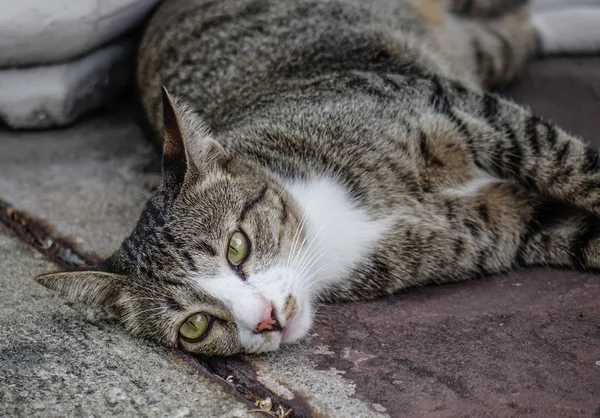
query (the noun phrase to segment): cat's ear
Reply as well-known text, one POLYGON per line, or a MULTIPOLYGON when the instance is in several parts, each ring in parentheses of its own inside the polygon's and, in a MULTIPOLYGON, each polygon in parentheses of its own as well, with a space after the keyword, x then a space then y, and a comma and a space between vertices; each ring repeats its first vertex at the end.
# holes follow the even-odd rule
POLYGON ((127 276, 99 271, 73 271, 71 272, 59 272, 44 274, 36 277, 36 281, 46 287, 60 292, 72 299, 80 302, 98 305, 105 307, 109 307, 116 302, 121 293, 123 283, 127 276))
POLYGON ((221 145, 211 138, 208 128, 201 120, 186 104, 179 100, 175 100, 168 92, 165 87, 162 88, 163 108, 164 143, 163 154, 163 181, 167 187, 172 186, 176 188, 180 185, 188 174, 197 174, 201 176, 212 170, 222 167, 229 158, 221 145))

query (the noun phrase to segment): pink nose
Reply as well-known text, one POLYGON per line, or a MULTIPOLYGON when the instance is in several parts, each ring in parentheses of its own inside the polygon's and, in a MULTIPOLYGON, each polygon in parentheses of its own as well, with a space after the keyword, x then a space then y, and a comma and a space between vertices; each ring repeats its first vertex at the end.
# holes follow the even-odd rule
POLYGON ((268 308, 263 312, 263 317, 252 332, 259 333, 270 331, 281 331, 282 327, 276 317, 272 305, 269 304, 268 308))

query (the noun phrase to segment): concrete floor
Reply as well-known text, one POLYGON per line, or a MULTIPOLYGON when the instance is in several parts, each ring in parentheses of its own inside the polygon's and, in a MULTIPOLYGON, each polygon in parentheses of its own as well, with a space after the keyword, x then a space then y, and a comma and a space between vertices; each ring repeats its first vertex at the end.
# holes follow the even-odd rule
MULTIPOLYGON (((63 131, 29 132, 0 132, 0 219, 13 230, 0 226, 0 293, 4 297, 0 309, 0 416, 250 416, 252 409, 272 403, 271 411, 292 410, 292 416, 449 416, 599 416, 600 407, 600 281, 597 275, 537 268, 471 282, 413 290, 383 300, 322 307, 310 340, 275 354, 224 359, 196 359, 129 336, 111 319, 95 309, 72 303, 34 283, 33 275, 59 267, 45 260, 41 252, 60 264, 77 263, 84 259, 92 261, 110 254, 130 230, 158 177, 155 170, 157 157, 134 122, 129 107, 123 103, 63 131)), ((528 74, 506 94, 600 147, 600 58, 547 60, 534 64, 528 74)))

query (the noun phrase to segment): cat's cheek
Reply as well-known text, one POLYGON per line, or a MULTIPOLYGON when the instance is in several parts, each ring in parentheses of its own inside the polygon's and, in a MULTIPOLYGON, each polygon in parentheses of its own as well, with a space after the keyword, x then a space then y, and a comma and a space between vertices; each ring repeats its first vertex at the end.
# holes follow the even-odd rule
POLYGON ((292 318, 284 328, 282 334, 282 343, 288 344, 289 343, 294 343, 302 339, 307 336, 312 326, 313 320, 313 313, 310 305, 307 301, 302 304, 296 315, 292 318))

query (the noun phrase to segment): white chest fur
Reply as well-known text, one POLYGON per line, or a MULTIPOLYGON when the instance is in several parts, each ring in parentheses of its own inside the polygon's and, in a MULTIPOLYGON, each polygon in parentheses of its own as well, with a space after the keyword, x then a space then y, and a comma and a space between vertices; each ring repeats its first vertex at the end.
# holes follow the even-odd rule
POLYGON ((304 212, 305 222, 305 229, 307 234, 304 253, 299 255, 300 259, 304 259, 303 263, 314 263, 310 268, 315 278, 312 290, 317 292, 322 289, 343 280, 351 270, 373 251, 373 247, 391 225, 392 219, 380 220, 373 220, 364 208, 350 197, 343 186, 329 179, 320 178, 315 180, 293 182, 286 187, 304 212))

